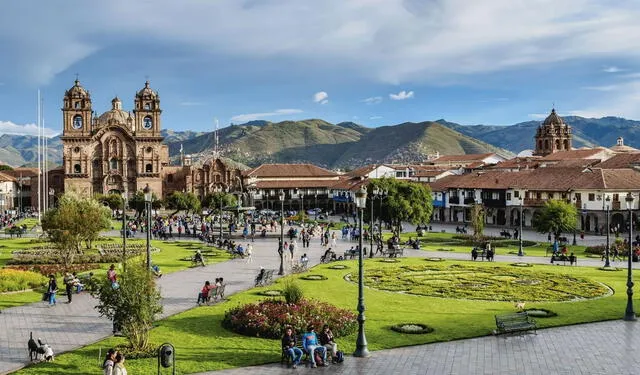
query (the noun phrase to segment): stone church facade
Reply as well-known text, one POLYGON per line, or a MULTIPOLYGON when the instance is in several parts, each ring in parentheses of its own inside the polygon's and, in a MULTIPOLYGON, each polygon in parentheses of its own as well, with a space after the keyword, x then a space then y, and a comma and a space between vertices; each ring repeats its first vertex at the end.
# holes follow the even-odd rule
POLYGON ((169 166, 168 146, 163 143, 160 98, 147 81, 142 89, 135 94, 131 111, 124 111, 121 100, 117 97, 112 100, 110 110, 98 116, 94 110, 90 93, 76 80, 73 86, 64 93, 62 112, 63 116, 63 166, 50 171, 51 186, 55 189, 56 195, 64 191, 74 191, 84 196, 126 192, 130 197, 148 184, 157 197, 161 199, 175 191, 191 192, 200 197, 216 191, 233 191, 241 189, 243 166, 223 158, 210 158, 200 165, 191 165, 190 160, 183 157, 180 166, 169 166))
POLYGON ((567 125, 561 117, 557 115, 555 109, 553 109, 549 115, 537 129, 535 137, 535 151, 532 155, 541 156, 545 156, 560 151, 572 151, 572 130, 571 126, 567 125))

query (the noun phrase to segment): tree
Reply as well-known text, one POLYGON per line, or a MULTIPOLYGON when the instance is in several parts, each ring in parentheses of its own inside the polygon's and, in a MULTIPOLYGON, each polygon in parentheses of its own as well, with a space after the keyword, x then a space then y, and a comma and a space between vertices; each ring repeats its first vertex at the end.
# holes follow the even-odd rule
POLYGON ((471 222, 473 227, 474 233, 474 237, 479 238, 482 236, 485 223, 486 212, 481 204, 475 203, 471 209, 471 222))
POLYGON ((146 269, 146 265, 138 259, 126 265, 122 274, 118 275, 118 288, 114 289, 111 281, 106 278, 101 278, 90 288, 92 295, 98 299, 100 303, 96 307, 100 314, 116 322, 126 336, 132 349, 141 351, 149 349, 149 333, 157 314, 162 313, 161 296, 155 285, 155 277, 146 269))
MULTIPOLYGON (((391 178, 383 178, 372 180, 368 187, 368 194, 372 194, 373 188, 387 190, 388 196, 382 202, 382 211, 377 213, 385 222, 392 223, 399 230, 403 221, 418 224, 429 223, 433 209, 432 202, 433 198, 429 187, 423 184, 399 180, 391 178)), ((365 209, 365 215, 369 215, 371 208, 365 209)), ((378 204, 374 205, 374 216, 376 216, 375 212, 378 204)), ((371 204, 371 200, 367 198, 367 205, 371 204)))
MULTIPOLYGON (((134 196, 129 199, 129 207, 135 210, 138 217, 144 213, 145 209, 145 199, 143 191, 137 191, 134 196)), ((154 192, 152 195, 152 209, 158 209, 163 206, 163 201, 158 199, 154 192)))
POLYGON ((167 208, 175 210, 171 215, 172 216, 176 214, 182 210, 195 212, 200 209, 200 202, 196 195, 192 193, 185 193, 178 191, 174 191, 166 200, 167 208))
POLYGON ((121 195, 117 194, 110 194, 106 195, 102 194, 96 194, 94 198, 99 202, 104 205, 109 207, 113 211, 117 210, 122 209, 123 205, 123 199, 121 195))
POLYGON ((202 202, 202 209, 209 209, 207 216, 220 211, 220 207, 222 202, 222 207, 237 206, 237 200, 235 195, 223 192, 214 192, 206 195, 202 202))
POLYGON ((548 200, 541 210, 532 218, 532 225, 535 230, 540 233, 553 233, 556 239, 559 237, 562 232, 571 232, 575 230, 577 222, 578 212, 576 207, 571 203, 561 200, 548 200))
POLYGON ((111 214, 109 209, 93 199, 79 197, 72 193, 66 193, 60 197, 57 207, 47 211, 42 220, 42 228, 49 238, 54 244, 59 257, 66 270, 73 262, 75 255, 81 252, 81 243, 85 241, 87 248, 91 247, 92 241, 96 240, 102 230, 110 229, 111 224, 110 220, 111 214))

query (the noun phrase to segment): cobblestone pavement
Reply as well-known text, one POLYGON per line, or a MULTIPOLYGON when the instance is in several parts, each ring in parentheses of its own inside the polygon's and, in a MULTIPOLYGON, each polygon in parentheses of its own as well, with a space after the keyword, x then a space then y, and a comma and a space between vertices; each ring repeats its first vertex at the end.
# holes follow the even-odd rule
MULTIPOLYGON (((51 307, 42 302, 3 310, 0 314, 0 374, 5 374, 18 369, 28 364, 27 344, 29 333, 33 332, 34 338, 40 337, 45 342, 51 345, 56 353, 73 350, 111 335, 112 325, 110 321, 100 316, 94 308, 97 301, 84 292, 73 296, 73 304, 66 304, 67 296, 58 296, 58 305, 51 307)), ((251 264, 241 258, 202 267, 193 268, 163 276, 157 281, 163 297, 164 317, 176 314, 196 306, 197 293, 206 279, 213 281, 216 277, 224 277, 226 284, 225 294, 229 295, 253 287, 253 283, 261 265, 267 269, 275 269, 274 277, 276 277, 279 262, 276 239, 260 239, 253 243, 254 250, 251 264)), ((319 240, 315 239, 311 243, 310 248, 303 250, 309 255, 310 265, 317 264, 323 251, 319 244, 319 240)), ((301 241, 296 256, 297 260, 302 254, 301 241)), ((285 262, 287 266, 291 263, 285 262)))
POLYGON ((516 374, 531 375, 635 375, 640 373, 640 359, 636 352, 640 344, 640 322, 626 322, 618 320, 612 321, 539 330, 537 334, 503 337, 490 336, 479 338, 377 351, 365 359, 346 356, 344 363, 316 369, 311 369, 300 366, 296 371, 283 365, 274 364, 203 373, 199 375, 237 375, 246 374, 279 375, 303 373, 383 375, 429 375, 477 375, 512 375, 516 374))
MULTIPOLYGON (((56 353, 73 350, 111 335, 111 322, 99 316, 94 308, 96 301, 87 294, 74 295, 72 305, 65 304, 66 296, 59 296, 57 306, 49 307, 42 302, 4 310, 0 314, 0 374, 15 371, 28 363, 26 344, 30 332, 52 345, 56 353)), ((279 261, 276 250, 277 239, 259 239, 254 244, 253 262, 237 259, 200 268, 195 268, 166 275, 159 279, 159 285, 163 296, 164 316, 169 316, 195 307, 195 297, 204 280, 211 280, 223 276, 227 284, 226 295, 252 288, 254 278, 261 266, 270 269, 278 269, 279 261)), ((467 341, 458 341, 454 347, 452 343, 441 344, 447 349, 431 349, 434 345, 424 346, 424 352, 417 354, 424 361, 416 363, 412 351, 423 347, 397 349, 378 352, 373 358, 363 361, 368 373, 376 374, 449 373, 461 374, 470 373, 454 364, 453 356, 463 358, 456 348, 467 341), (387 352, 396 360, 369 366, 385 356, 387 352), (423 372, 433 368, 435 372, 423 372)), ((474 357, 464 361, 483 364, 499 359, 498 366, 518 366, 516 360, 504 353, 531 340, 542 340, 540 335, 522 338, 512 338, 491 344, 491 351, 483 351, 484 356, 474 357), (514 342, 505 348, 501 343, 514 342)), ((416 250, 406 250, 406 256, 436 257, 465 260, 470 258, 470 254, 442 252, 428 252, 416 250)), ((583 358, 583 362, 554 360, 557 366, 573 363, 580 365, 589 362, 592 348, 599 347, 601 343, 597 342, 592 345, 584 346, 584 353, 570 354, 568 358, 583 358)), ((540 257, 497 255, 496 261, 514 262, 549 263, 549 258, 540 257)), ((311 248, 303 250, 309 255, 311 265, 317 264, 323 251, 317 238, 311 241, 311 248)), ((320 371, 356 371, 343 373, 358 373, 365 370, 349 368, 351 360, 342 367, 338 366, 320 371)), ((339 254, 357 243, 339 240, 337 252, 339 254)), ((602 264, 598 259, 580 259, 580 266, 598 266, 602 264)), ((535 359, 542 363, 556 352, 547 351, 535 359)), ((547 348, 556 348, 551 341, 543 341, 547 348)), ((265 371, 281 371, 280 369, 267 366, 265 371)), ((608 363, 610 356, 597 361, 608 363)), ((612 337, 612 347, 620 347, 612 337)), ((627 263, 617 262, 617 267, 623 267, 627 263)), ((300 248, 295 255, 298 259, 302 253, 300 248)), ((537 344, 533 350, 536 354, 539 350, 537 344)), ((576 339, 582 344, 587 341, 576 339)), ((533 366, 539 363, 532 360, 533 366)), ((562 350, 569 349, 559 345, 562 350)))

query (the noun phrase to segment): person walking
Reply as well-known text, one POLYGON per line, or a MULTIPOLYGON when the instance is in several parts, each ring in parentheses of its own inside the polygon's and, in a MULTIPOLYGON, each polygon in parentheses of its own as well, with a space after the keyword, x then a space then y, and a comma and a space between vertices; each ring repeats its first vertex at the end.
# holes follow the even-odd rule
POLYGON ((253 248, 251 243, 247 243, 245 252, 247 259, 247 263, 252 263, 253 261, 252 256, 253 248))
POLYGON ((75 279, 71 273, 67 272, 64 277, 63 280, 65 286, 65 290, 67 295, 68 301, 67 303, 70 304, 72 303, 72 298, 74 282, 75 279))
POLYGON ((53 306, 56 305, 56 294, 58 290, 57 281, 56 283, 55 275, 51 274, 49 276, 48 290, 47 288, 49 302, 49 306, 53 306))

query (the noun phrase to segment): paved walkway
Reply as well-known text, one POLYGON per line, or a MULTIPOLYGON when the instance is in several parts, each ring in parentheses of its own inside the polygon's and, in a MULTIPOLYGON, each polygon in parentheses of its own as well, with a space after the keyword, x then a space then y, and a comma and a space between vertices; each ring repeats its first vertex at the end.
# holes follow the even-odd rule
MULTIPOLYGON (((67 296, 59 296, 57 306, 50 307, 45 303, 36 303, 3 310, 0 314, 0 374, 9 373, 25 366, 28 362, 27 344, 29 333, 33 332, 34 338, 41 337, 43 341, 52 345, 56 353, 73 350, 111 335, 112 325, 110 321, 100 316, 94 308, 96 300, 86 293, 73 296, 73 304, 66 304, 67 296)), ((279 258, 277 252, 277 239, 262 239, 254 241, 253 262, 248 264, 246 260, 237 259, 202 267, 193 268, 165 275, 158 282, 163 298, 164 313, 162 317, 173 315, 194 307, 197 295, 205 280, 213 280, 217 277, 224 277, 226 284, 225 294, 229 295, 251 288, 261 265, 269 269, 279 269, 279 258)), ((308 254, 311 266, 317 264, 323 251, 319 244, 319 239, 311 240, 311 247, 303 250, 308 254)), ((295 257, 299 258, 303 251, 300 243, 295 257)))
MULTIPOLYGON (((65 304, 66 297, 60 297, 58 305, 50 308, 42 302, 4 310, 0 315, 0 375, 17 370, 28 363, 26 345, 30 332, 53 346, 56 353, 73 350, 111 335, 111 322, 99 316, 94 307, 96 302, 89 294, 74 295, 72 304, 65 304)), ((417 347, 378 352, 372 359, 366 360, 364 368, 369 368, 372 373, 388 374, 435 373, 451 373, 466 374, 477 362, 478 366, 490 363, 497 366, 493 370, 505 367, 520 369, 518 359, 506 354, 514 345, 502 345, 509 342, 526 344, 527 340, 541 340, 539 336, 516 338, 498 341, 490 346, 477 344, 477 350, 485 354, 460 361, 454 359, 465 355, 465 350, 456 348, 471 340, 417 347), (458 368, 458 362, 472 367, 458 368), (411 350, 424 350, 422 354, 415 354, 411 350), (379 357, 383 362, 375 364, 379 357), (434 372, 424 372, 432 368, 434 372), (396 360, 390 360, 387 355, 396 360)), ((163 318, 194 307, 196 294, 205 279, 211 280, 223 276, 227 284, 226 295, 251 288, 260 266, 270 269, 277 269, 279 264, 275 239, 261 239, 254 243, 253 263, 238 259, 199 268, 190 269, 166 275, 159 280, 164 306, 163 318)), ((469 259, 470 254, 407 250, 407 256, 436 257, 458 259, 469 259)), ((534 263, 548 263, 549 258, 507 256, 497 255, 495 260, 508 262, 523 261, 534 263)), ((323 251, 318 240, 314 238, 309 249, 304 250, 309 256, 311 265, 317 264, 323 251)), ((584 363, 589 363, 592 349, 601 345, 600 341, 584 347, 569 357, 582 358, 584 363)), ((537 361, 542 361, 547 357, 555 355, 553 341, 543 342, 550 351, 539 350, 537 344, 531 351, 538 354, 537 361)), ((363 372, 349 366, 357 360, 350 360, 342 367, 335 367, 343 373, 363 372)), ((602 264, 599 260, 581 259, 580 266, 598 266, 602 264)), ((337 253, 341 253, 356 242, 339 241, 337 253)), ((624 351, 613 339, 610 347, 615 347, 616 356, 624 351)), ((267 366, 268 371, 281 371, 278 367, 267 366)), ((523 364, 531 363, 534 368, 538 363, 532 360, 523 364)), ((572 343, 586 343, 581 338, 572 343)), ((568 362, 556 360, 558 366, 568 362)), ((607 363, 609 357, 597 363, 607 363)), ((300 256, 303 249, 299 249, 296 257, 300 256)), ((571 362, 580 368, 580 362, 571 362)), ((528 348, 517 349, 526 353, 528 348)), ((474 340, 486 340, 495 338, 482 338, 474 340)), ((632 342, 637 346, 640 342, 632 342)), ((569 349, 561 346, 562 350, 569 349)))
POLYGON ((531 375, 637 375, 640 371, 640 357, 636 354, 640 344, 640 322, 616 321, 578 325, 540 330, 537 335, 531 334, 520 336, 500 337, 492 336, 448 342, 414 346, 373 352, 369 358, 364 359, 347 356, 344 363, 311 370, 301 366, 295 371, 279 364, 271 364, 204 373, 199 375, 239 375, 243 374, 284 375, 303 373, 387 375, 395 374, 404 375, 445 375, 449 374, 464 375, 512 375, 516 374, 531 375))

